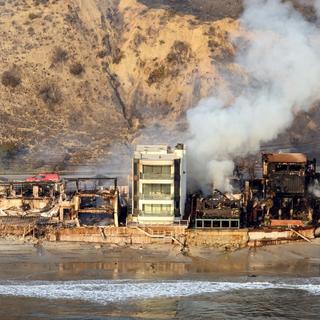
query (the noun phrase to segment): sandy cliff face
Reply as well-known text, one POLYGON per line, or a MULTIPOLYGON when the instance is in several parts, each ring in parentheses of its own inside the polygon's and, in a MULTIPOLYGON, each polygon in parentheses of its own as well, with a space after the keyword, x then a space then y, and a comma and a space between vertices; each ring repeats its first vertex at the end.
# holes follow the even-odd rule
MULTIPOLYGON (((28 0, 0 1, 0 136, 2 164, 8 166, 21 165, 35 169, 43 167, 46 163, 60 165, 85 163, 107 158, 114 149, 114 145, 128 145, 133 141, 138 141, 138 133, 153 126, 160 126, 178 131, 185 129, 184 117, 187 109, 193 106, 203 97, 222 89, 231 92, 227 76, 243 78, 246 82, 243 72, 233 62, 235 47, 229 39, 244 32, 239 29, 237 19, 242 9, 241 1, 210 1, 86 0, 28 0)), ((317 132, 318 125, 308 121, 310 131, 317 132)))
POLYGON ((11 155, 19 154, 19 160, 24 159, 35 166, 40 166, 47 162, 81 162, 105 157, 112 144, 132 141, 139 129, 161 121, 165 125, 173 124, 184 115, 185 110, 193 105, 202 97, 207 96, 219 80, 219 63, 231 59, 234 49, 226 37, 237 29, 237 23, 229 18, 218 21, 201 22, 192 14, 178 14, 169 8, 150 7, 134 0, 110 1, 79 0, 63 1, 26 1, 1 2, 0 11, 1 50, 0 57, 0 73, 7 73, 7 81, 2 78, 0 94, 1 108, 0 112, 2 149, 11 155))
POLYGON ((2 77, 0 92, 0 100, 1 142, 23 149, 25 155, 38 160, 40 165, 50 157, 62 161, 70 156, 87 157, 85 146, 94 151, 94 157, 113 139, 122 141, 127 135, 127 124, 119 107, 114 98, 114 92, 98 55, 103 48, 102 39, 103 30, 98 9, 90 10, 89 1, 13 1, 3 3, 0 7, 0 29, 1 33, 0 66, 2 77), (8 72, 9 81, 4 81, 3 72, 8 72), (20 78, 20 83, 16 85, 10 78, 20 78))
POLYGON ((168 9, 158 9, 148 8, 144 5, 133 0, 120 1, 119 8, 124 26, 122 31, 119 48, 120 52, 120 61, 114 61, 109 67, 117 77, 120 84, 120 92, 126 104, 129 117, 133 126, 137 124, 146 126, 155 121, 175 122, 184 115, 186 110, 197 103, 201 97, 209 95, 217 85, 222 85, 219 73, 219 64, 224 63, 228 64, 232 67, 231 59, 234 53, 234 48, 228 39, 229 35, 237 32, 237 22, 228 18, 214 22, 201 22, 191 15, 179 15, 168 9))

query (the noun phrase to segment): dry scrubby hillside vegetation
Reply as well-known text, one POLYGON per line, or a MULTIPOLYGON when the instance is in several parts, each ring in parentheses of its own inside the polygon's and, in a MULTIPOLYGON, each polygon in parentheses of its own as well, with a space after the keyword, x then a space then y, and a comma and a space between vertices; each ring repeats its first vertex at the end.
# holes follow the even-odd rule
MULTIPOLYGON (((240 68, 232 62, 236 49, 229 38, 235 36, 248 37, 240 28, 237 21, 242 9, 242 1, 195 0, 191 1, 155 0, 0 0, 0 150, 2 167, 40 169, 47 163, 63 168, 68 164, 90 163, 109 158, 112 152, 125 152, 132 142, 140 141, 138 137, 144 130, 155 137, 160 132, 169 132, 171 137, 186 129, 185 112, 202 98, 218 90, 233 91, 227 78, 237 77, 245 84, 248 80, 240 68)), ((281 143, 299 145, 318 136, 320 114, 317 107, 311 114, 300 114, 291 131, 279 138, 281 143)), ((313 9, 299 7, 309 20, 315 19, 313 9)))

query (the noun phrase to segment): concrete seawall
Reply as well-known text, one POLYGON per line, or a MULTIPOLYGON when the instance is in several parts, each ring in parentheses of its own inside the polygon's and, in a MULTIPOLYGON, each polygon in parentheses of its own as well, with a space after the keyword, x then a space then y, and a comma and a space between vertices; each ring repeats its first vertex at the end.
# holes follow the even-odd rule
POLYGON ((54 231, 48 232, 48 240, 53 241, 63 241, 98 242, 121 245, 162 243, 170 243, 173 241, 172 237, 180 238, 184 236, 185 232, 185 228, 179 227, 165 227, 147 228, 147 230, 141 228, 119 227, 79 227, 77 228, 61 229, 54 231))
POLYGON ((250 246, 255 246, 272 244, 276 244, 285 243, 291 241, 311 239, 315 238, 315 229, 311 227, 312 228, 302 228, 296 231, 292 229, 286 230, 271 230, 273 231, 266 230, 260 231, 262 230, 251 230, 248 234, 249 239, 248 244, 250 246))
POLYGON ((162 244, 166 243, 169 245, 175 243, 183 246, 198 247, 231 248, 235 249, 250 246, 258 246, 284 243, 299 240, 307 241, 314 238, 314 228, 304 228, 296 231, 292 230, 268 229, 264 230, 260 229, 255 230, 241 229, 187 229, 182 226, 160 226, 138 227, 115 227, 111 226, 105 227, 98 227, 48 228, 37 230, 32 224, 24 225, 0 224, 0 236, 5 236, 10 235, 18 237, 32 236, 43 237, 50 241, 83 242, 115 244, 117 245, 162 244))
MULTIPOLYGON (((302 240, 293 230, 250 230, 246 229, 228 230, 222 230, 186 229, 182 227, 174 227, 166 226, 164 227, 149 227, 145 229, 124 227, 120 228, 112 227, 101 228, 97 227, 83 227, 68 229, 62 229, 53 233, 49 233, 49 240, 54 241, 70 241, 93 242, 99 242, 122 245, 139 244, 166 243, 170 244, 176 241, 183 245, 199 247, 215 247, 242 248, 248 246, 256 246, 281 243, 302 240)), ((314 228, 302 229, 298 231, 301 235, 309 239, 314 239, 314 228)))
POLYGON ((191 246, 212 247, 221 247, 225 246, 237 248, 241 248, 246 246, 249 238, 247 229, 227 230, 207 230, 191 229, 187 231, 187 244, 191 246))

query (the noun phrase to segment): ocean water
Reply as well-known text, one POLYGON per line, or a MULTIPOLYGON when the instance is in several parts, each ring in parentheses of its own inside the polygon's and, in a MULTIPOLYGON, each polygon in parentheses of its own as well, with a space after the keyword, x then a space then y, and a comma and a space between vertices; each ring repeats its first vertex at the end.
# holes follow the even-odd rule
POLYGON ((231 281, 203 280, 134 280, 130 279, 116 280, 84 280, 62 281, 15 281, 10 280, 0 281, 0 319, 320 319, 320 278, 265 278, 261 279, 253 278, 236 278, 231 281))

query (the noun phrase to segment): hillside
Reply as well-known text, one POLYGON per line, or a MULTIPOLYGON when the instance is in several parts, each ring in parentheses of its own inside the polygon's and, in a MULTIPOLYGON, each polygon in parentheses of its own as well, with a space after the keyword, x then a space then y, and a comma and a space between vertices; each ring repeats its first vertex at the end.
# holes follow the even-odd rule
MULTIPOLYGON (((13 169, 22 168, 37 170, 48 165, 63 168, 69 165, 104 162, 118 152, 125 154, 132 143, 142 141, 163 142, 167 139, 173 139, 186 129, 185 112, 202 98, 221 90, 229 91, 231 100, 234 88, 230 87, 227 77, 238 77, 244 84, 247 80, 245 74, 232 60, 236 49, 230 39, 236 36, 248 37, 244 31, 239 29, 238 18, 242 9, 241 1, 215 1, 196 0, 192 1, 104 0, 28 0, 0 1, 0 77, 0 149, 2 157, 2 166, 13 169)), ((280 143, 300 145, 303 141, 318 136, 319 113, 315 107, 315 113, 300 115, 292 130, 281 137, 280 143)), ((302 8, 308 19, 312 19, 314 12, 308 8, 302 8)))

